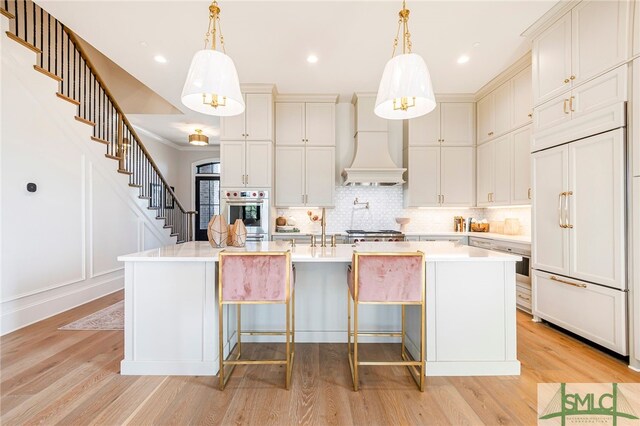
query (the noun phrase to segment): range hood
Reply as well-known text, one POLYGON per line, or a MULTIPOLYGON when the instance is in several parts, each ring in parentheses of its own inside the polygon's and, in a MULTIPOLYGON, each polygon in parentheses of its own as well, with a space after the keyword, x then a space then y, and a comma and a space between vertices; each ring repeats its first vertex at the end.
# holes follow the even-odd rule
POLYGON ((355 155, 350 168, 345 168, 341 175, 344 177, 344 185, 349 186, 354 186, 358 185, 367 186, 392 186, 404 184, 403 175, 407 168, 398 168, 390 156, 388 145, 388 132, 371 132, 365 131, 357 133, 355 138, 356 148, 355 155))

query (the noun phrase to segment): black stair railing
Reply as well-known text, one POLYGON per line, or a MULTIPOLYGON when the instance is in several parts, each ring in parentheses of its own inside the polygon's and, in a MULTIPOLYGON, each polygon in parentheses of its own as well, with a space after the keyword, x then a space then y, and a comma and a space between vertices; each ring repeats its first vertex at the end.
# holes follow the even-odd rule
POLYGON ((77 105, 78 111, 76 119, 93 127, 92 140, 106 145, 106 156, 118 161, 118 172, 129 175, 129 186, 139 188, 139 198, 148 200, 149 208, 156 211, 156 217, 165 221, 165 228, 172 228, 172 236, 176 236, 178 242, 193 241, 193 219, 195 212, 185 210, 155 163, 131 124, 106 86, 73 32, 31 0, 2 0, 1 5, 6 15, 11 17, 8 35, 39 53, 35 69, 60 81, 58 96, 77 105))

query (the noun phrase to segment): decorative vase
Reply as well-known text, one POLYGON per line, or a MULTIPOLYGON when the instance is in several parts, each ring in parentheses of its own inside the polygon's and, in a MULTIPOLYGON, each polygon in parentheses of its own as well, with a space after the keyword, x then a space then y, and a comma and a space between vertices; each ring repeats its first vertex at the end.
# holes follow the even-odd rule
POLYGON ((245 225, 241 219, 237 219, 233 226, 232 238, 233 242, 233 246, 238 247, 244 247, 246 242, 247 232, 245 225))
POLYGON ((230 246, 234 246, 234 232, 235 224, 232 224, 228 226, 228 230, 227 245, 230 246))
POLYGON ((228 233, 228 226, 225 219, 223 215, 213 215, 208 225, 207 232, 208 239, 212 247, 217 248, 227 247, 228 233))

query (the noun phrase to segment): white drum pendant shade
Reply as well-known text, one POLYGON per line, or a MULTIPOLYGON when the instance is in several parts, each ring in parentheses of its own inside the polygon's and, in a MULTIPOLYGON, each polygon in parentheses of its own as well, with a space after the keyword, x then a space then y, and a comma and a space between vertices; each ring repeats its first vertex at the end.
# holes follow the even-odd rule
POLYGON ((219 116, 232 116, 244 113, 245 105, 242 95, 236 69, 232 59, 225 54, 216 50, 206 49, 199 51, 194 55, 182 93, 181 99, 183 104, 193 110, 205 114, 219 116), (210 104, 212 95, 217 95, 219 104, 216 108, 210 104), (208 103, 202 99, 204 94, 208 103))
POLYGON ((430 76, 426 63, 419 54, 412 53, 396 55, 388 61, 385 67, 378 91, 374 112, 378 116, 385 119, 409 119, 424 115, 435 109, 436 103, 430 76), (413 105, 415 96, 415 105, 404 110, 400 108, 402 98, 406 98, 409 105, 413 105))

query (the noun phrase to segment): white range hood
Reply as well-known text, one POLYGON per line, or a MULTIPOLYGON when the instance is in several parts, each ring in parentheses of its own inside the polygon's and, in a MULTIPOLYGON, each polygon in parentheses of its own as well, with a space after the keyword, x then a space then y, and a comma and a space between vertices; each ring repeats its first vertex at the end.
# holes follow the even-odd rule
POLYGON ((344 185, 349 186, 360 185, 365 186, 392 186, 404 184, 403 175, 407 168, 398 168, 390 156, 388 145, 388 132, 373 132, 365 131, 357 133, 355 138, 356 148, 354 159, 350 167, 343 170, 342 175, 344 178, 344 185))

